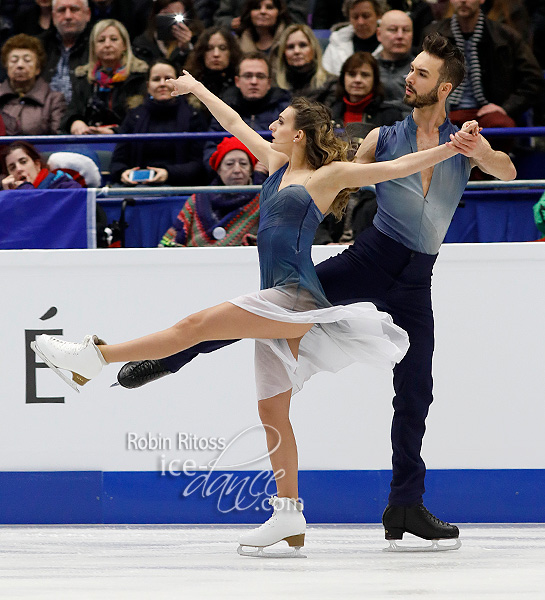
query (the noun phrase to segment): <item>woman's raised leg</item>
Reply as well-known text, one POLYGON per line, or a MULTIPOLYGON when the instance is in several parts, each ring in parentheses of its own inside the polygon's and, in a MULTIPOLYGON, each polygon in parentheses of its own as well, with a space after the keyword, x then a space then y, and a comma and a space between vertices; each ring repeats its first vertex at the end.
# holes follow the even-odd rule
POLYGON ((265 339, 292 339, 301 337, 312 328, 313 324, 300 324, 275 321, 256 315, 228 302, 218 305, 193 314, 180 321, 170 328, 127 342, 111 345, 100 345, 100 350, 106 362, 121 362, 164 358, 206 340, 217 340, 242 338, 265 339))

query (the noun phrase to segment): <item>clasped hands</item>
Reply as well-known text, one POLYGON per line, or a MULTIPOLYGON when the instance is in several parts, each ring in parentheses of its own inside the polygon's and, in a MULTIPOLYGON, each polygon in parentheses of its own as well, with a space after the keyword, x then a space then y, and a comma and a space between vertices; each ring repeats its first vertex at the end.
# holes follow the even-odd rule
POLYGON ((473 120, 464 123, 459 131, 454 134, 450 134, 450 142, 445 143, 449 148, 453 149, 467 157, 475 157, 481 148, 482 142, 482 138, 479 132, 482 130, 477 121, 473 120))

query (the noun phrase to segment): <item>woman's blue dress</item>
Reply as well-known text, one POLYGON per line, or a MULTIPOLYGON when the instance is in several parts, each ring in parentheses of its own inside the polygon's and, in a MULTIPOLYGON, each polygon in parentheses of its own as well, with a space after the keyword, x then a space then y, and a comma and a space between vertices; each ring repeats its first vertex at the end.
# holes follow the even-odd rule
POLYGON ((305 381, 318 371, 337 371, 354 362, 363 362, 389 368, 402 359, 409 346, 407 333, 394 324, 389 314, 378 311, 370 301, 333 307, 328 301, 318 278, 311 257, 312 243, 318 226, 324 217, 303 185, 290 185, 279 191, 279 186, 288 165, 286 164, 270 176, 263 184, 260 199, 260 222, 257 241, 261 276, 261 291, 232 299, 232 303, 250 312, 277 321, 316 324, 301 340, 298 359, 294 358, 286 340, 256 340, 256 382, 258 399, 270 398, 293 387, 293 394, 301 389, 305 381))

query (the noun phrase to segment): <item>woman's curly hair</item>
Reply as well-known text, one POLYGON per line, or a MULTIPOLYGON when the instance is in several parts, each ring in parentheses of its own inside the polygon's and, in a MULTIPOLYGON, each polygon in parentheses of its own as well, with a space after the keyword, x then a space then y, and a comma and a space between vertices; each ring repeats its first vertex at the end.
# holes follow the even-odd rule
MULTIPOLYGON (((329 109, 321 103, 309 100, 304 97, 297 97, 289 104, 295 110, 294 129, 304 131, 306 138, 306 152, 307 160, 312 168, 317 169, 334 161, 348 162, 348 154, 350 150, 350 144, 336 136, 333 127, 331 113, 329 109)), ((327 212, 332 214, 340 221, 348 203, 351 188, 346 188, 337 195, 327 212)))

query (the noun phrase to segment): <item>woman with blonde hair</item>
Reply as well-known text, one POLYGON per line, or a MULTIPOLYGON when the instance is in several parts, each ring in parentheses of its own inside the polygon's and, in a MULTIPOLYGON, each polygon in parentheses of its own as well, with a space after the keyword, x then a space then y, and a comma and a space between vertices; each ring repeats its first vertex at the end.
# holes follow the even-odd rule
MULTIPOLYGON (((395 325, 388 314, 381 312, 370 302, 333 306, 327 300, 311 259, 311 248, 316 228, 326 213, 341 214, 348 200, 348 187, 358 187, 407 176, 455 155, 457 151, 451 143, 389 161, 365 164, 347 162, 348 144, 335 137, 328 108, 299 96, 270 125, 273 142, 268 142, 244 122, 238 114, 185 71, 183 76, 172 82, 174 95, 192 93, 206 106, 225 129, 240 140, 271 174, 263 185, 260 200, 260 221, 257 240, 261 275, 261 291, 236 298, 187 317, 168 329, 125 343, 107 345, 95 336, 87 336, 82 343, 72 343, 41 334, 31 345, 34 351, 61 377, 74 388, 99 374, 107 363, 162 358, 206 340, 229 340, 253 337, 256 341, 256 375, 260 417, 265 428, 272 467, 277 479, 277 496, 269 500, 274 509, 273 516, 261 527, 241 536, 239 553, 254 555, 264 548, 285 539, 297 551, 304 543, 306 524, 298 494, 297 446, 289 418, 291 396, 316 372, 326 370, 335 372, 356 361, 390 368, 402 359, 408 348, 407 333, 395 325), (71 371, 75 384, 61 370, 71 371), (243 551, 244 546, 254 548, 251 552, 243 551)), ((472 122, 463 130, 477 134, 476 123, 472 122)))
POLYGON ((274 85, 291 92, 293 96, 304 96, 323 103, 328 104, 333 100, 335 92, 336 78, 325 70, 322 64, 322 51, 318 40, 309 26, 302 24, 292 24, 284 30, 274 51, 273 66, 273 75, 274 85))
POLYGON ((111 134, 116 132, 127 111, 141 104, 146 94, 148 65, 133 55, 129 35, 124 25, 115 19, 106 19, 96 23, 91 32, 89 43, 89 60, 87 64, 76 68, 72 97, 62 124, 62 129, 75 135, 90 134, 111 134))

